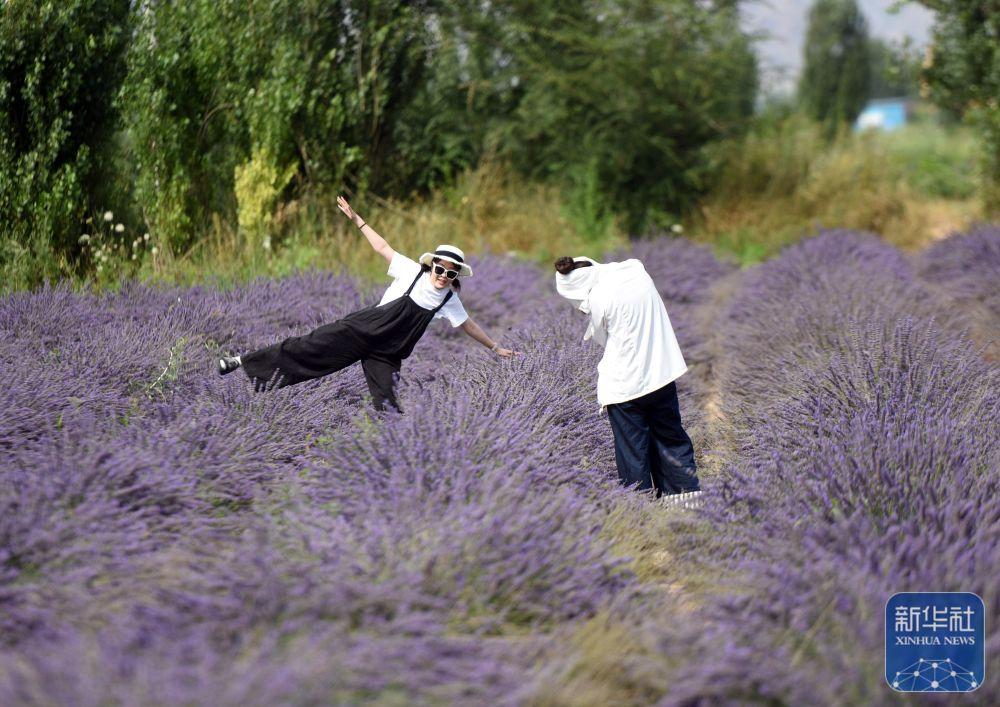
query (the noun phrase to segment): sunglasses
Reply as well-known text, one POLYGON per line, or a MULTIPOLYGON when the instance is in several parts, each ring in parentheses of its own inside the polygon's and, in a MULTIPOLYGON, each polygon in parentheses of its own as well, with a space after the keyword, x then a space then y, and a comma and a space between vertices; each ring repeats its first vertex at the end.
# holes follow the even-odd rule
POLYGON ((433 264, 433 270, 434 274, 439 276, 444 275, 449 279, 456 279, 461 272, 458 270, 453 270, 445 267, 439 264, 433 264))

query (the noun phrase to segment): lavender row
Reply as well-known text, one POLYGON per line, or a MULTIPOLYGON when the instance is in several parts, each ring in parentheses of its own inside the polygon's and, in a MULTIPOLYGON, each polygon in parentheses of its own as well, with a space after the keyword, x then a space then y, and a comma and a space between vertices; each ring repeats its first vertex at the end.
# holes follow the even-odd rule
MULTIPOLYGON (((732 346, 725 362, 727 411, 739 432, 740 447, 718 488, 705 499, 706 546, 690 554, 707 571, 728 575, 732 586, 687 622, 687 628, 660 633, 659 648, 684 666, 671 684, 669 702, 732 701, 751 694, 783 703, 890 704, 896 698, 883 682, 883 604, 896 591, 970 591, 982 595, 989 616, 1000 610, 1000 596, 992 580, 1000 573, 1000 506, 996 470, 1000 465, 1000 371, 959 331, 961 322, 946 321, 900 255, 861 234, 829 233, 785 251, 782 257, 751 272, 730 305, 725 333, 732 346), (699 653, 713 652, 712 660, 683 661, 692 651, 699 653)), ((1000 668, 998 637, 992 636, 986 648, 989 674, 1000 668)), ((997 686, 985 685, 976 695, 987 704, 1000 698, 997 686)))
POLYGON ((356 369, 260 397, 236 377, 218 379, 211 368, 218 351, 242 351, 295 334, 375 300, 377 292, 346 277, 315 273, 229 291, 157 289, 128 285, 120 292, 93 297, 58 288, 11 296, 0 305, 0 358, 9 381, 0 410, 0 637, 0 703, 255 703, 386 700, 400 694, 415 702, 495 702, 516 698, 538 653, 560 626, 584 619, 633 591, 635 581, 601 533, 610 508, 629 500, 616 485, 608 424, 595 413, 594 371, 599 351, 579 345, 583 321, 550 291, 551 274, 506 259, 484 258, 462 297, 479 322, 527 354, 501 364, 447 330, 429 334, 405 369, 401 396, 407 415, 373 419, 365 404, 364 382, 356 369))
POLYGON ((1000 343, 997 339, 997 333, 1000 329, 1000 226, 979 225, 966 234, 955 234, 931 246, 920 254, 918 262, 919 276, 927 288, 937 296, 944 299, 951 315, 963 319, 969 326, 978 344, 985 347, 991 360, 1000 360, 1000 343))
MULTIPOLYGON (((955 336, 965 331, 964 323, 949 315, 947 308, 922 286, 904 254, 870 234, 830 230, 817 237, 786 249, 780 257, 747 272, 737 292, 724 307, 719 324, 721 332, 717 382, 724 393, 723 408, 736 445, 746 442, 743 436, 749 429, 772 427, 780 404, 806 389, 805 375, 825 370, 855 328, 876 326, 888 335, 902 317, 913 317, 926 322, 933 321, 955 336)), ((775 431, 776 436, 792 433, 786 427, 775 431)))
POLYGON ((681 240, 635 247, 664 294, 683 349, 696 364, 682 398, 699 423, 709 365, 721 364, 728 422, 738 429, 739 455, 709 498, 706 519, 713 541, 693 554, 742 585, 690 616, 651 608, 603 533, 612 514, 634 503, 615 486, 608 424, 594 414, 593 375, 598 351, 580 346, 581 321, 549 291, 550 274, 502 259, 482 259, 462 298, 479 321, 528 355, 499 365, 452 332, 430 333, 405 368, 402 417, 370 418, 357 370, 262 396, 210 372, 214 353, 268 344, 374 300, 375 292, 347 278, 316 274, 229 291, 129 288, 121 294, 90 298, 59 289, 11 297, 0 308, 0 361, 10 374, 0 409, 0 617, 0 703, 245 704, 389 701, 476 703, 527 700, 539 687, 532 666, 566 649, 553 637, 613 605, 633 606, 653 647, 648 666, 668 700, 730 701, 761 694, 779 701, 878 702, 887 697, 880 673, 880 596, 905 587, 981 591, 992 613, 1000 607, 985 578, 997 575, 997 425, 996 370, 964 339, 899 253, 861 234, 827 234, 748 274, 722 319, 723 361, 711 361, 701 314, 729 268, 681 240))

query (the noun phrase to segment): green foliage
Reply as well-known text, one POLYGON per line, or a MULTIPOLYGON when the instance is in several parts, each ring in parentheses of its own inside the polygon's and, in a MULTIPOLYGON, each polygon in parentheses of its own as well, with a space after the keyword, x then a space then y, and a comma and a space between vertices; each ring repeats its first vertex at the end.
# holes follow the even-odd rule
POLYGON ((719 164, 717 181, 713 184, 713 195, 719 200, 730 201, 751 197, 777 197, 792 193, 807 180, 819 156, 826 152, 827 147, 818 124, 806 116, 796 113, 787 116, 781 115, 759 120, 746 136, 720 144, 715 157, 719 164))
POLYGON ((236 126, 228 117, 237 108, 232 101, 239 88, 227 81, 226 72, 232 64, 232 41, 241 28, 226 26, 221 17, 227 4, 193 0, 186 2, 145 2, 128 55, 128 76, 120 105, 133 138, 132 146, 136 171, 136 195, 153 234, 165 233, 174 248, 188 245, 197 227, 213 210, 222 211, 227 205, 225 186, 232 178, 235 161, 231 148, 236 126))
POLYGON ((237 218, 240 231, 253 243, 261 242, 265 250, 271 250, 271 235, 270 231, 273 220, 273 212, 282 191, 295 174, 297 165, 293 164, 281 171, 275 164, 274 156, 266 149, 256 149, 253 153, 249 161, 236 167, 234 178, 235 194, 238 206, 237 218))
POLYGON ((923 75, 929 97, 945 109, 966 118, 979 129, 984 141, 982 156, 984 185, 983 194, 988 213, 1000 216, 1000 41, 1000 12, 994 3, 981 0, 918 0, 936 12, 930 60, 923 75))
POLYGON ((902 178, 915 193, 923 197, 942 199, 972 199, 977 196, 980 183, 977 165, 981 147, 968 128, 957 126, 949 128, 929 124, 917 126, 909 126, 885 135, 882 139, 891 162, 902 178))
POLYGON ((816 0, 810 11, 804 54, 804 66, 799 83, 799 97, 804 110, 814 119, 827 124, 827 132, 831 137, 841 125, 852 125, 868 100, 870 80, 869 38, 866 19, 854 0, 816 0))
MULTIPOLYGON (((523 180, 564 190, 557 217, 595 241, 674 222, 694 208, 712 177, 711 146, 744 131, 753 111, 758 76, 750 39, 740 28, 735 0, 597 0, 581 3, 564 0, 457 0, 183 0, 72 0, 61 2, 0 1, 0 217, 0 260, 9 286, 24 287, 75 268, 99 279, 171 263, 216 246, 208 236, 239 239, 263 250, 252 258, 277 258, 265 248, 272 233, 293 231, 295 215, 329 202, 333 193, 372 194, 392 200, 427 197, 492 163, 511 165, 523 180), (103 223, 103 212, 116 212, 129 233, 103 223), (144 251, 128 244, 148 232, 144 251)), ((504 224, 514 248, 521 228, 513 219, 504 224)), ((480 228, 483 212, 472 208, 480 228)))
POLYGON ((608 208, 600 180, 602 171, 596 157, 588 163, 572 166, 567 175, 571 187, 565 190, 566 203, 562 213, 588 241, 598 242, 614 229, 614 213, 608 208))
POLYGON ((879 162, 888 182, 903 181, 919 196, 928 198, 967 199, 975 195, 977 180, 975 161, 978 146, 967 129, 951 129, 932 124, 907 126, 894 132, 874 135, 843 133, 832 143, 825 140, 820 126, 802 114, 758 120, 746 137, 721 144, 717 155, 719 176, 712 186, 712 198, 731 201, 753 197, 775 198, 787 196, 804 187, 830 164, 829 156, 836 153, 850 153, 860 158, 865 149, 874 150, 873 159, 879 162))
POLYGON ((889 42, 879 39, 871 39, 868 46, 870 65, 870 99, 897 97, 917 98, 920 93, 920 78, 922 55, 908 37, 900 42, 889 42))
POLYGON ((267 154, 278 174, 295 164, 297 179, 275 198, 288 198, 294 191, 354 188, 403 198, 445 185, 486 155, 500 153, 527 175, 558 179, 573 191, 570 201, 582 206, 598 225, 622 213, 633 230, 689 209, 705 186, 704 145, 741 130, 751 113, 756 89, 756 67, 748 38, 739 29, 734 2, 693 4, 679 0, 605 0, 593 3, 499 1, 491 4, 347 0, 337 3, 276 1, 194 0, 184 3, 151 3, 140 16, 124 100, 139 167, 137 194, 153 231, 167 234, 175 252, 188 249, 214 213, 236 220, 235 171, 267 154))
POLYGON ((689 211, 705 189, 708 175, 705 148, 716 140, 743 132, 750 119, 757 86, 756 64, 749 38, 742 32, 732 3, 692 3, 675 0, 626 0, 583 5, 551 3, 544 13, 540 3, 524 11, 514 2, 505 20, 513 73, 521 96, 501 144, 521 170, 530 175, 565 180, 573 190, 590 190, 595 179, 607 213, 620 218, 628 232, 636 233, 656 225, 673 224, 678 214, 689 211))
POLYGON ((801 114, 785 116, 780 109, 759 118, 747 136, 721 144, 715 152, 718 176, 707 199, 703 201, 693 235, 748 264, 765 258, 821 227, 843 227, 876 232, 894 244, 907 248, 923 246, 931 238, 960 229, 978 216, 976 159, 978 144, 970 130, 959 125, 948 128, 930 123, 909 126, 891 133, 841 131, 832 141, 827 138, 824 126, 801 114))
POLYGON ((123 56, 129 34, 129 0, 66 0, 43 2, 9 0, 0 5, 0 276, 8 286, 25 287, 69 273, 78 251, 78 238, 87 215, 102 206, 99 199, 110 161, 109 146, 118 123, 113 101, 125 71, 123 56))
POLYGON ((123 104, 134 136, 138 167, 137 196, 144 205, 151 228, 168 235, 174 250, 187 250, 216 212, 231 220, 236 210, 233 181, 236 167, 250 161, 252 145, 271 157, 278 172, 296 164, 299 185, 366 186, 391 154, 394 122, 420 84, 427 26, 423 13, 428 4, 396 0, 327 2, 287 0, 192 0, 182 3, 150 3, 141 14, 130 55, 128 84, 123 104))

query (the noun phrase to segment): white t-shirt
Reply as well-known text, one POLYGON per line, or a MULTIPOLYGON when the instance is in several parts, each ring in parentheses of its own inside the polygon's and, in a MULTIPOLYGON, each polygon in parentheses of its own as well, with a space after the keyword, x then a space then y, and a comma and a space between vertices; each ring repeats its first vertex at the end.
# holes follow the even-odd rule
MULTIPOLYGON (((405 295, 407 289, 421 270, 420 264, 396 251, 389 264, 388 275, 394 279, 385 292, 379 303, 381 305, 395 300, 405 295)), ((411 297, 418 306, 430 310, 437 309, 451 288, 436 289, 431 282, 431 273, 427 273, 420 277, 410 293, 411 297)), ((453 292, 448 302, 435 314, 435 318, 447 318, 453 327, 459 326, 469 318, 457 293, 453 292)))
POLYGON ((602 407, 631 400, 655 391, 681 376, 687 369, 663 302, 653 282, 640 261, 632 259, 623 262, 599 265, 600 275, 585 302, 592 320, 587 335, 606 348, 598 367, 598 400, 602 407))

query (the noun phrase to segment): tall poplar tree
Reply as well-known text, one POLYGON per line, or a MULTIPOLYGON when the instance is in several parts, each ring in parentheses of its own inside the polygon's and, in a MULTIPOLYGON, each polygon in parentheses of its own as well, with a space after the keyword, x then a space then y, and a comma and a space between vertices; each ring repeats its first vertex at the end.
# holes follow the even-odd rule
POLYGON ((832 133, 840 125, 853 123, 868 100, 870 85, 870 65, 867 21, 855 0, 816 0, 810 11, 808 28, 804 50, 804 67, 799 84, 799 99, 806 112, 814 118, 829 125, 832 133))

